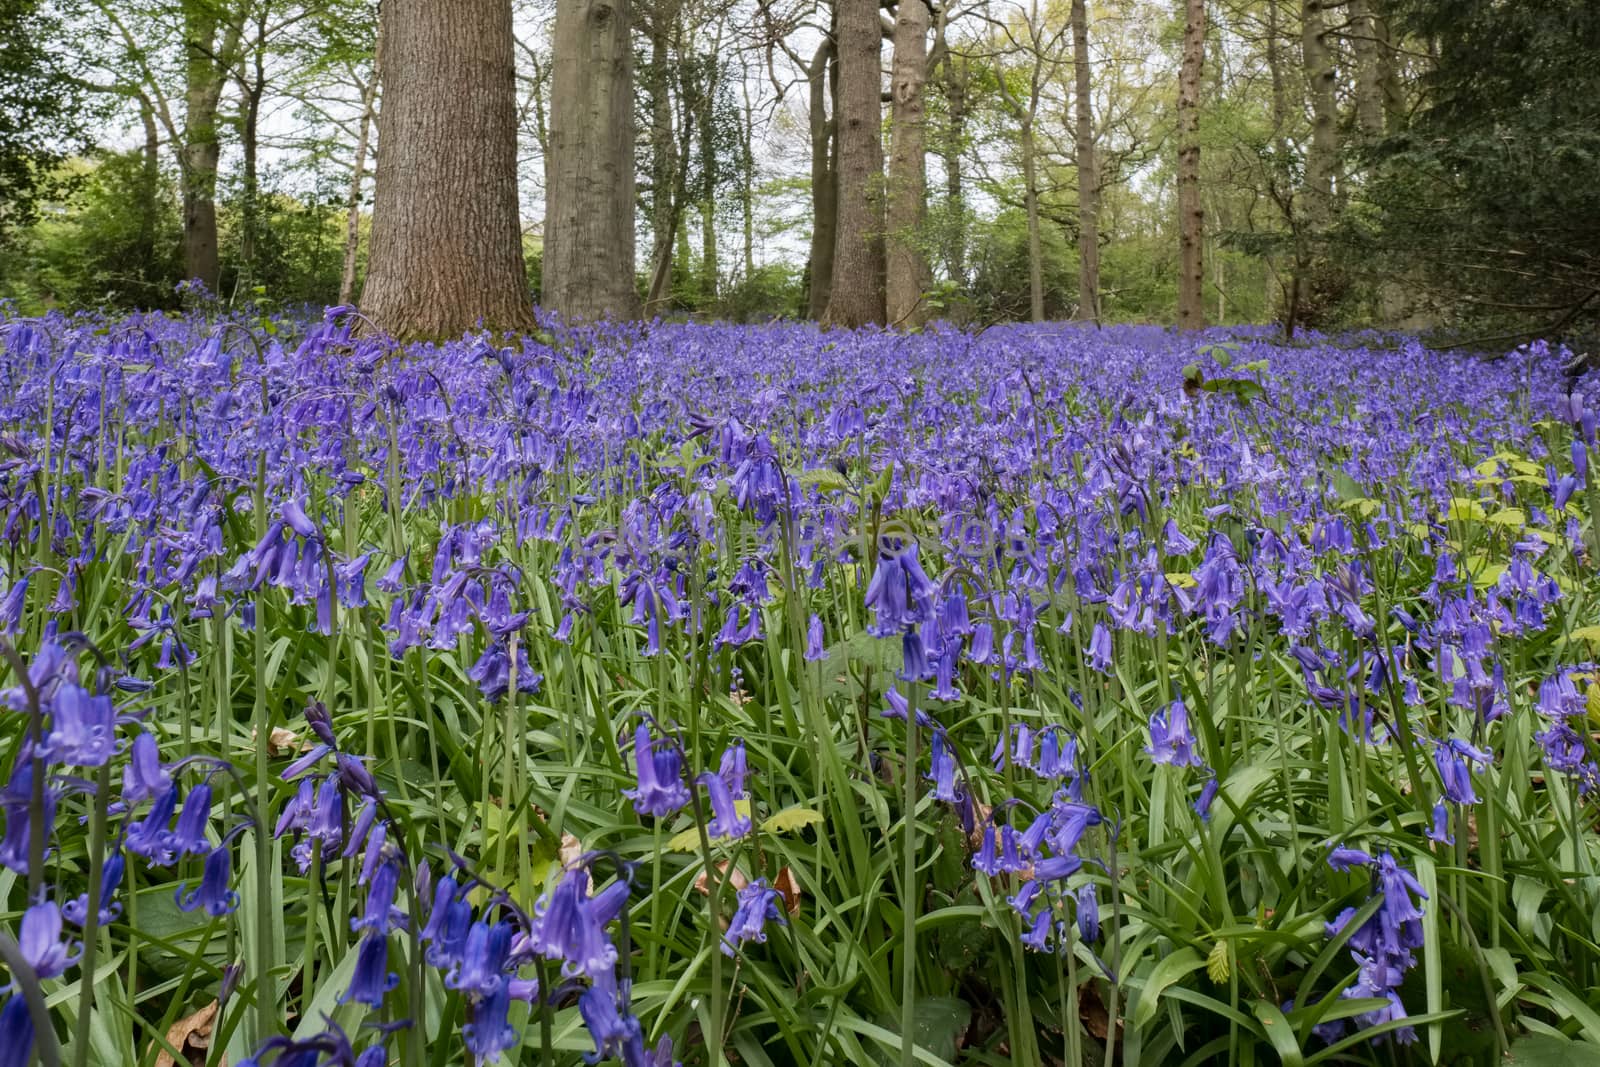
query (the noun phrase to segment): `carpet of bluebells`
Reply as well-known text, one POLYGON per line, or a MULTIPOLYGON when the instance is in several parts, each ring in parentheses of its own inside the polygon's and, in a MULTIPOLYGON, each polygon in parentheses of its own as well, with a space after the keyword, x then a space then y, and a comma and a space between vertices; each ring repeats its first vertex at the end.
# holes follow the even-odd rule
POLYGON ((620 1061, 628 1065, 1472 1062, 1575 1056, 1600 1037, 1600 689, 1595 683, 1599 484, 1589 476, 1600 394, 1543 344, 1484 360, 1378 335, 1280 344, 1264 332, 1042 327, 847 333, 802 326, 611 326, 400 347, 337 308, 309 321, 210 314, 0 321, 0 962, 0 1064, 363 1066, 620 1061))

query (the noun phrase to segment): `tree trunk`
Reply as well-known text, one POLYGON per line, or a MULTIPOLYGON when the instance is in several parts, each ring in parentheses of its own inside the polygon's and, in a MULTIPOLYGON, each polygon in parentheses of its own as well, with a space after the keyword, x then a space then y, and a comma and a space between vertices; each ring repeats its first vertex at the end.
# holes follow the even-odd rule
POLYGON ((1356 127, 1363 142, 1371 143, 1382 137, 1384 130, 1384 107, 1382 81, 1378 52, 1377 21, 1373 13, 1371 0, 1349 0, 1349 18, 1352 25, 1352 46, 1355 58, 1356 78, 1355 99, 1356 127))
POLYGON ((259 232, 259 117, 266 86, 265 58, 267 45, 267 7, 261 7, 256 14, 256 31, 251 50, 253 77, 242 86, 244 104, 241 143, 243 158, 238 286, 248 291, 254 284, 259 232))
POLYGON ((1203 329, 1205 325, 1205 312, 1203 304, 1203 214, 1199 186, 1200 155, 1199 132, 1199 91, 1203 71, 1206 28, 1205 0, 1185 0, 1185 20, 1179 81, 1178 120, 1178 176, 1179 250, 1178 327, 1185 330, 1203 329))
POLYGON ((670 85, 671 62, 668 32, 676 22, 680 6, 673 0, 658 0, 652 12, 652 20, 647 32, 650 46, 649 96, 651 120, 651 184, 649 202, 652 242, 649 262, 652 268, 651 282, 647 296, 646 314, 655 315, 664 309, 670 289, 670 266, 676 227, 674 194, 679 164, 677 156, 670 85))
POLYGON ((558 0, 554 45, 551 126, 552 169, 547 201, 543 274, 543 303, 570 319, 635 318, 640 312, 634 276, 634 191, 632 61, 629 0, 558 0))
POLYGON ((837 230, 837 177, 833 155, 836 139, 836 121, 827 115, 828 80, 835 49, 831 39, 824 39, 815 52, 808 70, 809 96, 809 126, 811 145, 811 189, 813 213, 813 227, 810 248, 807 316, 819 320, 826 314, 832 283, 834 252, 837 230))
POLYGON ((517 134, 511 6, 509 0, 456 0, 447 6, 428 0, 385 0, 379 21, 385 52, 369 267, 363 294, 363 311, 378 327, 398 337, 448 337, 482 325, 492 329, 527 329, 533 324, 522 251, 517 184, 517 134))
POLYGON ((362 93, 362 112, 359 122, 357 140, 351 178, 346 197, 346 230, 338 304, 347 306, 353 299, 360 240, 360 205, 372 124, 374 120, 379 82, 381 75, 382 39, 380 34, 374 45, 373 67, 362 93))
POLYGON ((217 5, 203 0, 186 0, 183 7, 185 70, 185 108, 183 138, 179 153, 182 180, 184 269, 188 278, 198 279, 215 293, 221 279, 215 199, 220 155, 217 114, 224 86, 242 35, 243 12, 232 17, 223 32, 220 46, 217 32, 222 28, 217 5))
POLYGON ((742 193, 741 200, 743 240, 742 257, 744 278, 748 283, 755 275, 754 250, 754 187, 756 171, 753 152, 754 130, 754 109, 749 87, 748 70, 740 77, 743 90, 743 122, 741 127, 740 158, 742 173, 742 193))
MULTIPOLYGON (((160 205, 159 201, 160 179, 160 140, 154 105, 142 91, 139 95, 140 114, 144 136, 142 164, 139 185, 139 224, 136 247, 139 279, 147 288, 155 281, 152 268, 156 258, 156 227, 160 205)), ((139 294, 140 302, 148 300, 148 289, 139 294)))
POLYGON ((942 149, 945 173, 946 229, 945 265, 950 281, 963 286, 966 281, 965 245, 966 241, 963 158, 967 113, 967 77, 964 67, 958 72, 954 58, 946 52, 944 84, 948 117, 948 130, 942 149))
POLYGON ((925 320, 924 295, 931 284, 931 274, 923 248, 926 187, 926 122, 925 87, 927 68, 927 40, 932 16, 923 0, 899 0, 894 36, 891 111, 892 152, 889 165, 886 315, 888 323, 912 327, 925 320))
POLYGON ((1030 304, 1030 320, 1036 324, 1045 320, 1044 303, 1042 245, 1039 205, 1036 151, 1036 143, 1032 114, 1021 124, 1020 143, 1024 184, 1024 199, 1027 233, 1030 304))
POLYGON ((1314 232, 1326 226, 1332 218, 1335 177, 1338 164, 1337 106, 1334 93, 1336 74, 1327 39, 1323 11, 1324 0, 1302 0, 1302 52, 1312 114, 1311 140, 1306 156, 1307 218, 1314 232))
POLYGON ((883 321, 885 308, 884 285, 885 262, 884 235, 883 158, 881 131, 881 32, 877 0, 837 0, 839 69, 837 232, 833 279, 825 320, 831 324, 854 327, 883 321))
POLYGON ((715 103, 720 74, 720 65, 716 57, 721 33, 711 49, 711 58, 706 61, 706 79, 697 126, 700 137, 701 185, 699 192, 699 208, 702 240, 700 274, 698 288, 702 306, 716 299, 718 287, 718 256, 715 197, 719 176, 715 131, 715 103))
POLYGON ((1074 93, 1075 115, 1074 134, 1077 169, 1079 229, 1078 318, 1100 322, 1098 222, 1100 191, 1100 176, 1093 127, 1089 43, 1085 0, 1072 0, 1070 13, 1073 42, 1075 86, 1074 93))

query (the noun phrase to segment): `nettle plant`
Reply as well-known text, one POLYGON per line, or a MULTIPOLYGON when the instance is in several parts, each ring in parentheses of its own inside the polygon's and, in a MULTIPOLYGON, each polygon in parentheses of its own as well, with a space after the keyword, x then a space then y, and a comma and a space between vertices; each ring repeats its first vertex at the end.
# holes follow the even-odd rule
POLYGON ((401 348, 335 307, 319 322, 206 315, 12 320, 0 327, 0 963, 0 1063, 330 1065, 603 1062, 646 1064, 1392 1062, 1566 1056, 1570 1039, 1599 1041, 1595 797, 1597 497, 1593 384, 1562 377, 1561 354, 1535 345, 1500 360, 1317 340, 1286 349, 1247 331, 1195 340, 1138 328, 1015 327, 899 335, 793 326, 601 326, 401 348))

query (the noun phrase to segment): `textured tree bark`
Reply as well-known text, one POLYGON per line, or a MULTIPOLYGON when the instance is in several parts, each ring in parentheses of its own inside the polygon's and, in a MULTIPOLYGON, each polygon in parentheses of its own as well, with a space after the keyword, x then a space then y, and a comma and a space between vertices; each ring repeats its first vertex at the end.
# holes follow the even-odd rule
POLYGON ((1348 12, 1352 31, 1352 47, 1355 57, 1356 78, 1355 97, 1356 127, 1363 141, 1372 142, 1382 137, 1384 130, 1384 107, 1377 22, 1371 0, 1349 0, 1348 12))
POLYGON ((542 289, 544 304, 571 320, 636 318, 640 310, 634 275, 634 191, 632 61, 629 0, 558 0, 550 119, 551 163, 546 215, 542 289))
POLYGON ((363 291, 363 312, 380 328, 397 337, 449 337, 481 325, 493 329, 523 329, 532 327, 531 303, 526 283, 517 196, 517 138, 510 0, 456 0, 447 6, 428 0, 384 0, 380 25, 385 50, 368 276, 363 291))
POLYGON ((923 296, 931 285, 931 272, 923 246, 926 205, 926 114, 927 40, 932 16, 924 0, 899 0, 895 26, 891 88, 891 151, 888 182, 888 233, 886 253, 886 316, 888 323, 912 327, 927 319, 923 296))
POLYGON ((1041 224, 1039 206, 1036 140, 1034 130, 1034 116, 1030 113, 1022 124, 1019 135, 1024 186, 1024 204, 1026 217, 1030 295, 1030 320, 1036 323, 1045 321, 1044 302, 1041 224))
POLYGON ((1091 90, 1091 74, 1086 7, 1085 0, 1072 0, 1070 14, 1073 42, 1075 87, 1074 92, 1074 133, 1077 170, 1079 228, 1078 319, 1100 322, 1098 222, 1100 193, 1100 176, 1094 135, 1091 90))
POLYGON ((1199 186, 1200 147, 1199 140, 1199 91, 1203 71, 1206 28, 1205 0, 1184 0, 1185 20, 1179 80, 1178 118, 1178 177, 1179 249, 1178 325, 1183 330, 1203 329, 1205 325, 1205 312, 1203 304, 1203 214, 1199 186))
POLYGON ((824 320, 832 324, 852 327, 883 322, 885 308, 884 191, 883 187, 881 30, 877 0, 837 0, 839 69, 837 230, 832 286, 824 320))
MULTIPOLYGON (((718 251, 716 227, 716 191, 719 175, 715 133, 715 103, 720 77, 720 62, 714 59, 707 63, 707 75, 697 122, 700 139, 701 185, 699 192, 699 207, 701 230, 701 260, 698 288, 701 301, 715 300, 718 289, 718 251)), ((717 50, 714 44, 712 52, 714 57, 717 50)))
POLYGON ((159 207, 160 169, 160 137, 153 103, 141 92, 138 97, 144 137, 142 164, 139 185, 140 209, 137 243, 140 281, 147 283, 151 281, 152 268, 156 255, 155 229, 159 207))
POLYGON ((183 229, 183 258, 186 277, 198 279, 214 292, 220 283, 220 261, 215 200, 220 156, 217 114, 228 71, 232 68, 243 30, 243 10, 231 14, 224 28, 217 5, 206 0, 185 0, 183 7, 183 40, 185 60, 185 113, 179 157, 182 180, 183 229))
POLYGON ((945 173, 946 221, 944 259, 949 278, 959 286, 966 283, 966 247, 963 151, 966 134, 968 80, 964 64, 959 71, 953 56, 946 52, 944 86, 948 119, 947 134, 941 147, 945 173))
POLYGON ((808 68, 809 105, 809 127, 811 147, 811 184, 813 224, 809 258, 808 317, 819 320, 826 314, 832 284, 834 252, 837 230, 837 178, 834 156, 837 123, 827 112, 827 82, 835 51, 832 39, 828 37, 819 45, 808 68))
POLYGON ((647 32, 650 48, 650 63, 648 92, 650 104, 651 184, 649 202, 652 243, 649 262, 652 266, 651 282, 646 303, 646 314, 654 314, 664 309, 670 286, 670 266, 676 227, 675 189, 679 164, 677 156, 672 101, 670 91, 670 31, 676 26, 680 8, 679 0, 656 0, 647 32))
POLYGON ((1306 158, 1306 214, 1313 231, 1323 227, 1332 219, 1335 176, 1338 164, 1337 104, 1335 98, 1336 72, 1327 40, 1327 32, 1323 14, 1323 0, 1302 0, 1302 51, 1312 115, 1311 139, 1306 158))
POLYGON ((346 197, 346 232, 338 304, 348 305, 353 298, 360 239, 360 206, 372 125, 375 117, 379 82, 381 76, 382 40, 381 35, 375 40, 372 71, 362 93, 362 113, 359 121, 357 141, 352 167, 352 174, 346 197))

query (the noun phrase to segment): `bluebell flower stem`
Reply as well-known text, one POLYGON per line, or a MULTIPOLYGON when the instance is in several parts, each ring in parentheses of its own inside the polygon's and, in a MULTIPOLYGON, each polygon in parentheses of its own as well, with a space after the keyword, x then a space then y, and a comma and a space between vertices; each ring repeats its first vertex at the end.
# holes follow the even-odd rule
POLYGON ((83 923, 83 948, 80 963, 80 989, 77 1006, 76 1032, 73 1046, 74 1062, 78 1067, 85 1067, 88 1061, 95 988, 94 969, 100 931, 99 924, 101 882, 106 842, 106 813, 110 790, 110 764, 108 760, 97 769, 90 831, 87 911, 83 923))
POLYGON ((721 943, 723 936, 720 911, 720 899, 724 879, 714 864, 699 787, 694 785, 690 792, 706 879, 708 903, 708 938, 711 972, 711 985, 709 1001, 710 1033, 705 1036, 709 1067, 719 1067, 724 1062, 722 1045, 723 1037, 724 991, 722 981, 722 958, 721 943))
POLYGON ((903 917, 902 952, 902 983, 900 1067, 912 1067, 915 1063, 916 980, 917 960, 915 947, 917 904, 920 893, 916 867, 916 818, 918 766, 918 683, 908 683, 907 742, 903 782, 903 840, 901 906, 903 917))
MULTIPOLYGON (((256 1042, 264 1040, 276 1031, 274 973, 272 944, 274 916, 271 901, 273 854, 270 826, 271 775, 269 766, 270 714, 265 686, 267 675, 267 627, 266 596, 257 595, 253 635, 254 641, 255 812, 257 823, 253 832, 255 851, 254 860, 256 889, 254 961, 256 984, 256 1042)), ((264 453, 258 459, 253 511, 258 541, 265 536, 267 525, 266 484, 266 457, 264 453)), ((263 374, 261 400, 263 416, 270 405, 263 374)))

